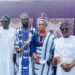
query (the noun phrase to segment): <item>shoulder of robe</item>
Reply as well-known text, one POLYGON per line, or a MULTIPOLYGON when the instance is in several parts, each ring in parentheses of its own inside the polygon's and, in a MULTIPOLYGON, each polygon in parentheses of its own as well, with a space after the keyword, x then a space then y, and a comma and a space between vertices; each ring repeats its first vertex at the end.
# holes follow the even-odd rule
POLYGON ((3 29, 1 26, 0 29, 3 29))
POLYGON ((10 28, 11 30, 16 31, 16 29, 11 27, 10 28))
POLYGON ((32 40, 36 40, 37 36, 38 38, 38 34, 39 33, 35 32, 32 37, 32 40))
POLYGON ((1 26, 0 29, 0 33, 2 33, 3 28, 1 26))
POLYGON ((51 36, 51 38, 55 39, 56 38, 54 34, 52 34, 49 32, 47 32, 47 38, 50 34, 51 36))
POLYGON ((73 35, 71 35, 71 39, 72 39, 74 43, 75 41, 75 36, 73 35))
POLYGON ((11 27, 10 26, 10 31, 14 33, 16 33, 16 29, 11 27))
POLYGON ((74 35, 70 35, 72 36, 70 37, 75 39, 75 36, 74 35))
POLYGON ((34 32, 33 37, 37 37, 38 36, 38 32, 36 32, 38 31, 34 32))
POLYGON ((22 28, 20 27, 18 28, 16 28, 16 33, 19 33, 19 31, 22 31, 22 28))
POLYGON ((54 42, 56 44, 61 43, 59 42, 63 41, 63 37, 58 38, 60 39, 55 39, 54 42))

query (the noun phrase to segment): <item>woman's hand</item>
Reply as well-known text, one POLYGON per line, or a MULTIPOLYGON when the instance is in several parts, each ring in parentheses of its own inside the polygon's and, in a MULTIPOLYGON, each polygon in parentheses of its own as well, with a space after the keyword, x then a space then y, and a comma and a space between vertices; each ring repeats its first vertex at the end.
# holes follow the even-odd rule
POLYGON ((39 60, 36 53, 33 53, 32 55, 34 59, 37 64, 40 64, 39 60))

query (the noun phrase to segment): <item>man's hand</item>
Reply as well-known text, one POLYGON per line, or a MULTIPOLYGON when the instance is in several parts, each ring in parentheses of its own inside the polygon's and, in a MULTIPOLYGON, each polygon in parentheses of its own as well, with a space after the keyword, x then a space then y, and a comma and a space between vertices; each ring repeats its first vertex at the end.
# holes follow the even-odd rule
POLYGON ((71 69, 68 68, 68 65, 64 63, 62 63, 61 66, 63 69, 64 70, 67 72, 71 69))
POLYGON ((67 72, 69 72, 71 70, 72 66, 71 64, 66 64, 62 63, 61 66, 63 69, 64 70, 67 72))
POLYGON ((20 48, 16 48, 17 53, 18 52, 21 52, 21 49, 20 48))
POLYGON ((38 58, 36 53, 33 53, 32 55, 34 59, 37 64, 40 64, 40 62, 38 58))
POLYGON ((75 65, 75 59, 72 63, 67 65, 69 70, 71 70, 75 65))

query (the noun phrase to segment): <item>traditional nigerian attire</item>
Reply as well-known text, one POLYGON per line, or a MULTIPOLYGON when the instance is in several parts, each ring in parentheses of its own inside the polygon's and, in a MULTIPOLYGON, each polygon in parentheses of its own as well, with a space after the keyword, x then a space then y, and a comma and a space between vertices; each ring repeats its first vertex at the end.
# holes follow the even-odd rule
POLYGON ((30 30, 33 35, 36 31, 35 27, 31 26, 30 29, 30 30))
MULTIPOLYGON (((17 53, 16 67, 16 75, 32 75, 32 67, 31 63, 30 50, 30 46, 29 48, 30 44, 26 44, 28 45, 25 45, 23 50, 19 53, 17 53)), ((22 27, 21 27, 17 29, 17 35, 15 44, 15 48, 21 48, 23 46, 24 42, 28 40, 28 36, 31 31, 30 29, 26 28, 25 29, 22 27)))
POLYGON ((15 29, 9 27, 9 29, 3 29, 3 27, 0 27, 0 75, 14 75, 14 69, 13 56, 14 49, 14 45, 16 34, 16 33, 15 29))
MULTIPOLYGON (((54 42, 55 46, 55 50, 54 55, 56 57, 60 57, 61 61, 66 64, 68 64, 73 63, 71 62, 75 60, 75 36, 71 36, 67 38, 62 37, 57 40, 54 42)), ((74 75, 75 73, 75 67, 72 68, 69 72, 65 72, 59 64, 57 66, 57 74, 55 75, 74 75)))
MULTIPOLYGON (((48 33, 43 45, 41 42, 43 39, 44 38, 46 37, 44 36, 40 36, 40 43, 38 40, 38 36, 40 35, 37 34, 33 36, 31 43, 31 53, 35 52, 37 55, 40 61, 43 60, 48 60, 49 58, 49 53, 51 52, 49 52, 51 48, 51 44, 53 48, 52 41, 54 37, 54 35, 53 35, 49 33, 48 33)), ((51 75, 49 74, 50 66, 47 65, 47 63, 43 65, 44 64, 36 64, 35 60, 33 64, 33 69, 34 75, 51 75)))
MULTIPOLYGON (((30 49, 32 55, 33 52, 37 53, 37 55, 40 61, 42 58, 42 50, 43 42, 45 38, 45 36, 38 36, 40 35, 36 32, 33 37, 31 42, 30 49)), ((37 63, 33 61, 33 74, 35 75, 40 75, 42 67, 42 65, 40 64, 35 64, 37 63), (38 73, 39 74, 37 74, 37 73, 38 73)))

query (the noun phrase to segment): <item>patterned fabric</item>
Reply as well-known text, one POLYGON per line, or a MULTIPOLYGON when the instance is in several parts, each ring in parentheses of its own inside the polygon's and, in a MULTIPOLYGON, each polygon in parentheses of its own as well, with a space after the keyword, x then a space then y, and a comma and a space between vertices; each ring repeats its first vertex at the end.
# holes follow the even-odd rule
MULTIPOLYGON (((33 36, 30 47, 31 51, 31 53, 36 52, 39 59, 40 61, 42 58, 42 52, 43 40, 45 37, 46 36, 39 36, 39 34, 37 33, 33 36), (36 51, 33 51, 34 50, 36 51)), ((42 65, 40 64, 36 64, 34 60, 33 63, 33 74, 36 75, 37 75, 38 72, 38 75, 40 75, 42 67, 42 65)))
MULTIPOLYGON (((29 46, 31 45, 28 44, 26 45, 25 45, 23 50, 19 53, 17 53, 16 67, 16 75, 31 75, 33 74, 29 72, 31 72, 30 68, 31 70, 31 64, 30 66, 31 62, 31 57, 29 57, 30 53, 30 49, 29 46)), ((21 48, 25 43, 28 39, 28 36, 31 31, 30 29, 25 29, 21 27, 17 29, 16 37, 17 35, 15 43, 15 48, 21 48)))
POLYGON ((52 59, 53 54, 54 50, 54 46, 53 41, 55 37, 53 34, 49 33, 48 34, 45 40, 43 47, 44 52, 43 53, 43 59, 45 60, 49 60, 47 61, 48 63, 49 61, 50 67, 47 62, 46 64, 43 65, 41 75, 53 75, 53 68, 52 64, 50 64, 52 62, 51 58, 52 59))
MULTIPOLYGON (((31 43, 30 47, 31 45, 30 50, 31 48, 31 53, 36 52, 37 56, 38 56, 39 60, 46 60, 44 59, 48 60, 49 59, 49 55, 51 47, 51 45, 52 43, 52 49, 53 47, 52 40, 54 37, 54 35, 48 34, 45 41, 43 42, 45 42, 44 45, 45 47, 43 49, 43 44, 40 43, 42 42, 39 43, 38 38, 38 34, 36 33, 33 37, 31 43), (50 44, 48 43, 49 41, 50 43, 50 44), (50 46, 49 47, 49 45, 50 45, 50 46), (48 48, 49 48, 49 49, 48 50, 48 48)), ((36 64, 35 60, 33 63, 33 71, 34 75, 50 75, 52 71, 51 72, 52 67, 48 66, 47 63, 43 65, 44 64, 36 64)), ((40 41, 44 40, 42 38, 42 37, 40 35, 40 41), (42 40, 41 40, 41 39, 42 39, 42 40)))

